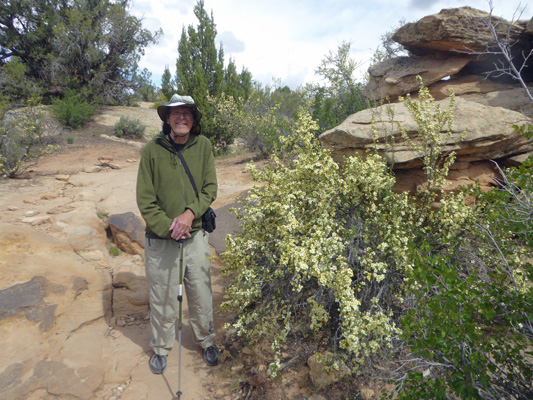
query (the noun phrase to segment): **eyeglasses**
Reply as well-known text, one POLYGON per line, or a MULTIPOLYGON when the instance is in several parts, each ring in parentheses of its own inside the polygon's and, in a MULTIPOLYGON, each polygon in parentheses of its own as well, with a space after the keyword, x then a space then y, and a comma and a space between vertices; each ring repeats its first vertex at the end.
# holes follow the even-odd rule
POLYGON ((186 112, 177 111, 173 111, 169 113, 170 116, 175 117, 182 117, 188 119, 188 118, 192 118, 192 114, 190 112, 184 111, 186 112))

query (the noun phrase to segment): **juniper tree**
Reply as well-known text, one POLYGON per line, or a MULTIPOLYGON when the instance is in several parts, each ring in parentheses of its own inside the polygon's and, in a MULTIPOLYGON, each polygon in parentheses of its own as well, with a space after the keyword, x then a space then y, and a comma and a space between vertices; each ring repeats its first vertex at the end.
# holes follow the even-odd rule
POLYGON ((199 106, 203 114, 202 126, 204 134, 210 138, 213 143, 219 147, 232 142, 233 134, 216 125, 214 120, 215 104, 208 98, 215 99, 224 92, 236 100, 242 97, 246 100, 250 93, 252 85, 250 72, 243 68, 241 74, 237 74, 235 63, 231 59, 227 69, 224 68, 224 53, 222 45, 217 49, 216 42, 215 44, 217 32, 213 14, 209 15, 204 8, 204 0, 199 0, 194 9, 194 13, 198 20, 197 28, 191 25, 187 28, 183 28, 178 47, 179 58, 176 63, 176 81, 178 93, 191 95, 199 106))
POLYGON ((138 61, 146 46, 157 41, 160 32, 153 34, 142 27, 140 19, 127 13, 131 0, 76 0, 72 1, 50 0, 6 0, 0 7, 0 66, 16 56, 25 65, 28 77, 40 83, 49 94, 62 94, 66 88, 81 90, 95 99, 100 99, 106 102, 123 102, 128 89, 134 89, 138 61))

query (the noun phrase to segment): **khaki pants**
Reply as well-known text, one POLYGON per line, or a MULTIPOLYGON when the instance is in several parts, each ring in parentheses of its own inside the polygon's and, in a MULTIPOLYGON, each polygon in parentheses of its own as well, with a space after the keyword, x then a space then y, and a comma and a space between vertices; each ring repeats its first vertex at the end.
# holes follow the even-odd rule
POLYGON ((195 342, 204 349, 214 344, 215 334, 213 324, 213 316, 210 266, 210 248, 208 242, 208 233, 201 230, 191 238, 181 242, 170 239, 160 239, 146 238, 145 249, 145 264, 151 312, 151 325, 153 337, 150 344, 155 353, 159 355, 168 355, 176 339, 176 329, 178 309, 179 272, 180 250, 183 245, 183 281, 189 309, 189 320, 194 336, 195 342))

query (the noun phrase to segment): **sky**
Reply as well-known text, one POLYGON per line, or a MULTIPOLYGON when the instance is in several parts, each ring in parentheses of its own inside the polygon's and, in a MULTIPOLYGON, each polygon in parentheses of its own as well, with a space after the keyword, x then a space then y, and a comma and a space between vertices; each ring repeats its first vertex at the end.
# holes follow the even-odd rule
MULTIPOLYGON (((214 19, 217 30, 217 47, 222 43, 226 65, 230 58, 235 62, 239 73, 244 66, 252 75, 253 79, 265 86, 274 86, 279 82, 295 89, 308 83, 319 82, 319 77, 314 73, 322 60, 331 52, 335 53, 341 43, 348 41, 351 45, 351 57, 360 64, 358 70, 362 77, 368 68, 371 57, 381 43, 382 36, 398 27, 401 21, 414 22, 425 16, 438 13, 441 9, 468 6, 486 11, 490 10, 489 0, 267 0, 204 0, 204 8, 214 19)), ((178 56, 177 48, 183 27, 198 26, 198 20, 192 11, 198 0, 132 0, 130 13, 142 19, 143 27, 153 32, 161 28, 164 32, 158 44, 148 46, 139 64, 141 69, 146 68, 152 73, 152 81, 157 86, 161 86, 161 76, 167 64, 173 77, 178 56)), ((493 15, 509 20, 530 19, 533 15, 533 0, 492 0, 493 15)))

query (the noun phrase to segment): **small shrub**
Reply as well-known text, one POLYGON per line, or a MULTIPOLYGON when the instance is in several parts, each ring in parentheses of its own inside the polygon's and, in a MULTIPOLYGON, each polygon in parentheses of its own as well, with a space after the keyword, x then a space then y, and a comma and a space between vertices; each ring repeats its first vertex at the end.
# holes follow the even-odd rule
POLYGON ((119 256, 120 252, 119 248, 117 247, 113 247, 109 248, 109 254, 113 256, 119 256))
POLYGON ((39 98, 31 98, 28 102, 28 106, 23 108, 14 108, 7 102, 0 104, 0 175, 3 177, 13 178, 23 171, 31 165, 28 161, 34 160, 45 154, 48 154, 56 148, 52 143, 57 127, 50 123, 45 116, 37 106, 39 103, 39 98))
POLYGON ((114 125, 115 135, 120 138, 124 137, 127 138, 139 139, 143 138, 144 134, 146 128, 145 125, 141 124, 139 120, 132 120, 126 117, 121 116, 120 120, 114 125))
POLYGON ((25 103, 26 99, 33 97, 39 97, 43 91, 40 87, 37 81, 34 80, 26 75, 27 67, 24 63, 22 63, 19 57, 14 56, 9 58, 9 60, 0 66, 0 87, 2 88, 0 96, 4 96, 10 99, 10 101, 18 105, 21 105, 25 103))
POLYGON ((107 217, 108 215, 108 213, 100 210, 98 210, 97 213, 98 218, 103 219, 107 217))
POLYGON ((67 143, 69 144, 73 144, 74 140, 74 137, 73 136, 69 136, 68 138, 67 136, 67 143))
POLYGON ((72 90, 68 90, 63 99, 55 99, 53 102, 53 112, 57 119, 63 126, 78 129, 85 125, 96 113, 96 106, 92 105, 81 99, 81 97, 72 90))

